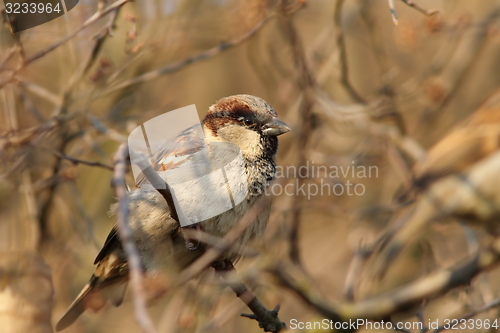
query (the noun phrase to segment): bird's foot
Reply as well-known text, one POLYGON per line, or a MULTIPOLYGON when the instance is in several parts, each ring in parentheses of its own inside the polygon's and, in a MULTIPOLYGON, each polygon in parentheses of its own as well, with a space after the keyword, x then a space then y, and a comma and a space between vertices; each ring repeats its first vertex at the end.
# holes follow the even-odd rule
MULTIPOLYGON (((190 251, 195 251, 199 249, 201 244, 202 243, 198 240, 194 240, 187 238, 186 237, 185 242, 186 248, 190 251)), ((203 231, 203 229, 201 225, 200 224, 196 224, 193 226, 189 226, 188 228, 196 229, 197 230, 203 231)))

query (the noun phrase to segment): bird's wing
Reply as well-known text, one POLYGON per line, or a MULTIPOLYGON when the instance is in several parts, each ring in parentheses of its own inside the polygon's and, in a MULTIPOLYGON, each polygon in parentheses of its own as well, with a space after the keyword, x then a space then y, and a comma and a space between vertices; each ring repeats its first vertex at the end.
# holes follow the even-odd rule
MULTIPOLYGON (((172 143, 162 147, 154 154, 153 161, 153 165, 156 170, 161 171, 170 170, 175 168, 182 164, 194 153, 202 149, 205 143, 203 137, 203 131, 201 125, 195 125, 181 132, 172 143)), ((110 259, 110 257, 117 253, 123 253, 121 242, 118 233, 117 227, 115 224, 107 237, 101 250, 96 257, 94 264, 97 265, 95 276, 101 276, 100 283, 106 281, 113 282, 115 279, 114 274, 128 268, 127 267, 126 259, 122 256, 110 259), (117 271, 114 271, 113 267, 121 268, 117 271)), ((140 175, 138 182, 138 186, 147 182, 146 176, 140 175)))
POLYGON ((114 225, 107 237, 102 248, 98 254, 95 259, 94 264, 95 265, 101 262, 104 258, 104 257, 117 250, 121 248, 121 243, 118 237, 118 232, 117 227, 118 226, 114 225))
MULTIPOLYGON (((195 153, 201 150, 206 145, 203 132, 202 126, 198 124, 188 128, 180 133, 174 140, 163 145, 158 151, 154 153, 151 159, 153 168, 158 171, 164 171, 171 170, 183 164, 195 153)), ((137 188, 148 182, 147 178, 141 173, 137 179, 137 188)))

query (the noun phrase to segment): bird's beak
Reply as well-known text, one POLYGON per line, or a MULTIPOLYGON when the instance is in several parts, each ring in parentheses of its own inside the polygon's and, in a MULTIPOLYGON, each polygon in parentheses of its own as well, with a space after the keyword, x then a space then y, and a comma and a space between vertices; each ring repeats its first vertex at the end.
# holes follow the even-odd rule
POLYGON ((274 116, 271 120, 262 126, 262 132, 264 135, 273 136, 278 136, 287 132, 291 130, 291 129, 287 124, 275 117, 274 116))

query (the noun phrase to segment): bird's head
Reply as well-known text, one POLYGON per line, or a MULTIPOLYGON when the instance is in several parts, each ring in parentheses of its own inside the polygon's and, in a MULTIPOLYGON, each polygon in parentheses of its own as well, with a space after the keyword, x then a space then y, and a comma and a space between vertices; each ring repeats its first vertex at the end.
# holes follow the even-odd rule
POLYGON ((243 156, 249 160, 255 160, 264 157, 269 157, 274 158, 277 150, 278 144, 277 136, 286 133, 291 128, 278 118, 276 112, 267 102, 260 98, 250 95, 235 95, 227 97, 221 99, 211 106, 206 116, 203 121, 206 136, 209 141, 217 141, 233 143, 239 146, 243 156))

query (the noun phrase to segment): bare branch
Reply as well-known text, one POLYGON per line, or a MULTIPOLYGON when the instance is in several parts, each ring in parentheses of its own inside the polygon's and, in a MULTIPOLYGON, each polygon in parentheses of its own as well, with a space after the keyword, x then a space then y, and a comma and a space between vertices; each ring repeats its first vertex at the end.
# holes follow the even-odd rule
MULTIPOLYGON (((387 317, 414 305, 419 305, 422 301, 435 298, 457 287, 469 284, 472 278, 481 273, 496 267, 500 262, 500 237, 497 237, 489 248, 485 249, 473 258, 455 267, 435 272, 408 284, 372 298, 352 303, 339 303, 326 300, 317 289, 313 281, 297 267, 282 262, 269 264, 267 270, 276 276, 284 287, 294 291, 298 296, 322 314, 334 321, 345 321, 351 319, 377 319, 387 317)), ((497 306, 493 302, 490 307, 497 306)), ((471 312, 470 317, 476 314, 471 312)))
POLYGON ((94 162, 90 161, 83 160, 69 156, 61 152, 56 151, 54 150, 41 147, 37 148, 43 149, 62 159, 68 160, 69 161, 75 165, 81 164, 89 166, 101 167, 102 168, 113 171, 114 169, 113 167, 104 163, 99 162, 95 161, 94 162))
POLYGON ((163 75, 174 72, 190 64, 195 63, 215 56, 226 50, 236 46, 248 40, 256 34, 273 15, 271 14, 261 21, 248 32, 232 41, 220 43, 221 44, 194 56, 186 58, 168 65, 161 68, 150 71, 112 86, 102 92, 99 96, 105 95, 114 91, 121 89, 140 83, 146 82, 157 78, 163 75))
MULTIPOLYGON (((316 80, 308 65, 305 53, 305 49, 293 23, 285 8, 283 8, 283 20, 285 31, 293 53, 294 62, 297 69, 297 85, 301 88, 303 95, 299 108, 300 116, 300 127, 298 135, 298 158, 296 162, 296 166, 301 166, 306 164, 306 150, 312 130, 313 113, 312 112, 313 107, 316 102, 315 92, 314 91, 317 84, 316 80)), ((290 257, 296 263, 300 263, 299 238, 299 231, 301 220, 301 201, 304 199, 299 195, 294 195, 292 202, 292 226, 290 236, 290 257)), ((304 180, 301 176, 296 184, 299 189, 302 185, 304 180)))
POLYGON ((261 328, 266 332, 271 332, 276 333, 285 329, 285 324, 279 319, 278 314, 280 306, 279 304, 272 310, 268 310, 262 303, 241 281, 235 280, 235 270, 232 263, 223 262, 222 265, 215 263, 212 265, 222 278, 224 278, 228 285, 233 290, 237 297, 243 301, 254 314, 241 314, 241 316, 258 321, 261 328), (229 277, 228 273, 233 273, 229 277))
POLYGON ((97 12, 88 19, 79 27, 61 39, 44 49, 39 51, 33 55, 25 59, 25 61, 15 70, 13 72, 10 77, 0 83, 0 89, 8 83, 14 80, 15 76, 25 68, 31 63, 37 60, 56 49, 74 37, 83 30, 103 17, 123 6, 125 4, 131 0, 119 0, 114 3, 106 8, 102 10, 97 12))
POLYGON ((126 161, 128 154, 128 146, 124 143, 120 145, 114 159, 114 167, 113 184, 118 201, 117 220, 118 231, 129 266, 130 270, 130 279, 132 287, 134 308, 137 321, 145 333, 156 333, 153 323, 150 318, 146 308, 146 299, 143 286, 143 281, 141 261, 130 226, 128 224, 128 217, 129 211, 127 190, 125 185, 126 165, 126 161))
POLYGON ((342 30, 342 7, 344 3, 344 0, 337 0, 335 6, 334 19, 336 39, 336 42, 339 53, 339 61, 341 73, 340 81, 348 93, 356 102, 360 103, 364 103, 366 102, 364 98, 360 96, 352 86, 349 80, 349 76, 347 59, 346 48, 344 37, 342 30))
POLYGON ((265 196, 260 196, 254 204, 238 222, 220 241, 218 246, 208 248, 203 255, 199 258, 191 265, 185 269, 184 269, 179 278, 179 283, 183 283, 191 279, 201 273, 205 269, 212 265, 216 261, 218 260, 222 253, 232 247, 243 233, 255 220, 258 215, 263 209, 269 197, 265 196))

